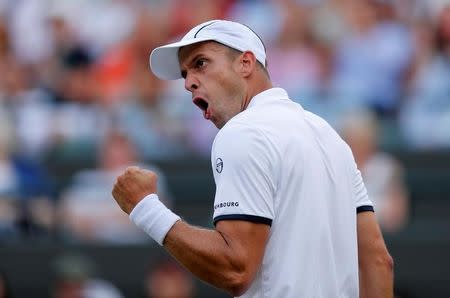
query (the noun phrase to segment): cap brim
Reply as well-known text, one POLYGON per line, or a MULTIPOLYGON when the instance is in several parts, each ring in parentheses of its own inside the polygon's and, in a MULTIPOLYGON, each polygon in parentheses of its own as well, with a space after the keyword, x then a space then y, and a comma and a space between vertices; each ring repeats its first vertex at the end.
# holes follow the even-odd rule
POLYGON ((166 80, 170 80, 181 79, 182 77, 179 63, 178 52, 181 47, 213 39, 209 38, 204 38, 198 38, 180 41, 156 48, 152 51, 150 55, 149 60, 150 67, 152 71, 158 78, 166 80))

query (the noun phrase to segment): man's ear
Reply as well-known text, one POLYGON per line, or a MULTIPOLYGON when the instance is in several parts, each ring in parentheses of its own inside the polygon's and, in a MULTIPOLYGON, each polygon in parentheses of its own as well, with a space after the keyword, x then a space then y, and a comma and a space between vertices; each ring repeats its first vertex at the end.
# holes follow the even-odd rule
POLYGON ((241 74, 242 72, 243 77, 247 77, 251 75, 254 71, 256 67, 256 59, 255 55, 251 52, 250 51, 246 51, 241 54, 239 61, 239 66, 241 74))

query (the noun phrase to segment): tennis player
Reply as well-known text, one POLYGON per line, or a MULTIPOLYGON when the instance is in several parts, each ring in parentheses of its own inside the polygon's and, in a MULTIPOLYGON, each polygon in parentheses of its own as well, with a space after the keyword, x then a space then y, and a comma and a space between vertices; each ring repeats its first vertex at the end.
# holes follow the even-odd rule
POLYGON ((213 218, 215 229, 209 230, 190 225, 163 205, 158 199, 155 173, 131 166, 118 178, 113 190, 113 195, 120 207, 129 214, 132 221, 166 249, 182 264, 199 278, 235 296, 253 298, 280 298, 393 297, 393 262, 387 250, 375 217, 374 210, 349 147, 325 121, 291 100, 285 90, 273 87, 267 69, 265 47, 260 38, 248 27, 231 21, 213 20, 194 27, 180 41, 156 48, 150 56, 151 69, 161 79, 184 79, 186 88, 192 95, 193 103, 199 107, 207 120, 211 121, 220 129, 212 146, 211 160, 216 186, 213 218))

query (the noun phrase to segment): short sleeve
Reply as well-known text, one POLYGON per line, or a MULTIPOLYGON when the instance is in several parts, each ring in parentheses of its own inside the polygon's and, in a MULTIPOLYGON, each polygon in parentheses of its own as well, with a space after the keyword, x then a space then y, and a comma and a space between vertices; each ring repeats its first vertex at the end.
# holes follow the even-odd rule
POLYGON ((361 173, 356 167, 356 164, 355 166, 355 172, 353 186, 354 186, 354 190, 356 201, 356 207, 357 213, 361 212, 370 211, 374 211, 373 204, 369 198, 367 191, 362 178, 361 173))
POLYGON ((218 134, 214 143, 211 158, 216 186, 213 221, 215 225, 218 221, 232 219, 243 220, 271 225, 274 215, 275 173, 275 154, 266 137, 255 128, 242 124, 233 124, 224 128, 218 134))

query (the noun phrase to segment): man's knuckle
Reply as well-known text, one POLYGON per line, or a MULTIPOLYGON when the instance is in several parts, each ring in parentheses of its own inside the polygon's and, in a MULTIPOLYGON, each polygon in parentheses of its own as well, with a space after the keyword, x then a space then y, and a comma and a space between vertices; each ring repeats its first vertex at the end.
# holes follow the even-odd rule
POLYGON ((128 168, 127 166, 127 171, 131 173, 135 173, 135 172, 139 171, 139 168, 135 166, 129 166, 128 168))

